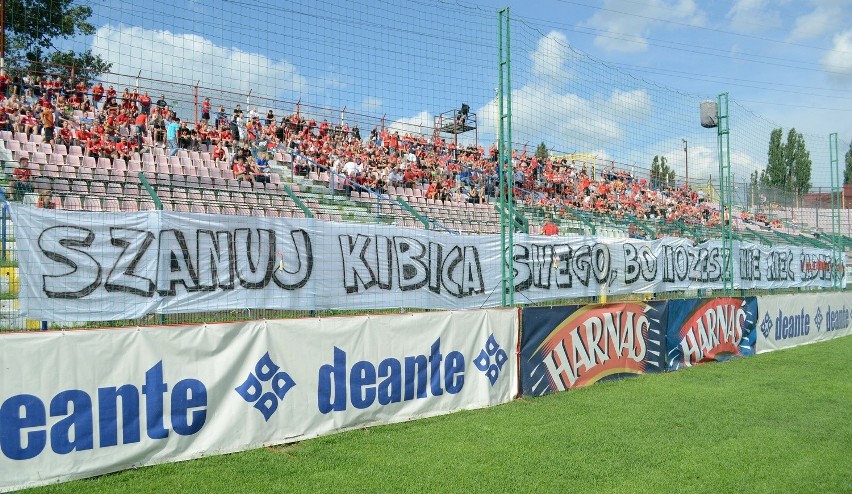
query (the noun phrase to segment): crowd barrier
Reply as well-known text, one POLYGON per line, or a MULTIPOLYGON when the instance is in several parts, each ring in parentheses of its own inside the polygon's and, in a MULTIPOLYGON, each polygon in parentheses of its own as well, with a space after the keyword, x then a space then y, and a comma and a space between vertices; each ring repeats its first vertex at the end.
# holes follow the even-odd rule
POLYGON ((519 395, 537 396, 627 376, 676 370, 709 361, 719 361, 849 335, 850 294, 832 292, 823 294, 678 300, 406 314, 245 322, 190 326, 170 326, 0 334, 0 356, 6 370, 0 378, 0 490, 8 491, 138 467, 291 442, 360 427, 396 422, 507 403, 519 395))

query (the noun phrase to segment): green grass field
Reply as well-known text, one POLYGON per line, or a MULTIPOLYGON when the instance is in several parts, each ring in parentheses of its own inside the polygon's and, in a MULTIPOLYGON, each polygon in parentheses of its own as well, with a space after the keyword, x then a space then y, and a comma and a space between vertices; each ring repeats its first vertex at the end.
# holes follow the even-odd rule
POLYGON ((542 398, 518 400, 500 407, 334 435, 297 444, 134 470, 30 491, 35 492, 194 492, 229 493, 302 492, 569 492, 818 492, 823 493, 852 492, 852 379, 852 336, 837 340, 720 364, 710 364, 669 374, 661 374, 602 384, 542 398))

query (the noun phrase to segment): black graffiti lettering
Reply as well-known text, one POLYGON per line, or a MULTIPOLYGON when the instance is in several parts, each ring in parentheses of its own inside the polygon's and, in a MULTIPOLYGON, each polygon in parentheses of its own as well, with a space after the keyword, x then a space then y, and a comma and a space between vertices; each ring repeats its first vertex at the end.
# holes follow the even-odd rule
POLYGON ((663 282, 670 282, 683 281, 689 276, 690 266, 690 260, 686 247, 682 245, 676 246, 665 245, 663 248, 664 254, 664 265, 663 282))
POLYGON ((557 289, 571 288, 573 283, 573 277, 571 267, 571 263, 573 255, 573 249, 567 244, 558 244, 554 246, 555 268, 556 272, 555 276, 557 289))
POLYGON ((233 234, 228 231, 222 231, 216 232, 208 230, 198 230, 196 234, 197 239, 196 254, 197 272, 199 276, 198 289, 205 291, 214 291, 217 287, 226 290, 232 290, 235 286, 236 259, 233 247, 233 234))
POLYGON ((462 284, 463 275, 456 274, 456 270, 463 270, 464 256, 462 249, 458 246, 454 246, 448 253, 443 262, 442 276, 443 280, 443 287, 449 294, 459 298, 463 297, 463 282, 462 284))
POLYGON ((314 261, 311 240, 307 231, 300 229, 290 230, 290 237, 292 241, 292 249, 285 249, 282 255, 281 265, 275 267, 273 277, 274 283, 279 287, 286 290, 296 290, 306 285, 310 278, 312 273, 314 261), (288 269, 295 265, 295 270, 288 269))
POLYGON ((340 235, 339 240, 344 278, 344 286, 347 293, 357 293, 360 285, 366 291, 377 283, 374 271, 367 261, 367 251, 371 244, 371 238, 365 235, 358 234, 355 238, 349 235, 340 235))
POLYGON ((722 276, 722 268, 721 249, 717 247, 709 249, 705 281, 710 282, 716 282, 720 280, 722 276))
POLYGON ((605 244, 597 243, 592 247, 593 269, 596 281, 600 284, 606 283, 609 277, 611 269, 611 255, 608 247, 605 244))
POLYGON ((484 284, 479 257, 478 250, 475 246, 466 246, 464 249, 464 257, 462 289, 463 296, 468 296, 476 294, 484 293, 484 284))
POLYGON ((549 289, 551 284, 552 265, 552 261, 554 257, 554 250, 552 245, 533 245, 533 257, 532 261, 533 269, 533 283, 535 287, 549 289))
POLYGON ((70 226, 57 226, 46 229, 39 235, 38 244, 40 251, 50 260, 65 266, 70 270, 60 275, 43 275, 43 291, 48 298, 65 299, 77 299, 85 297, 93 292, 100 286, 102 268, 95 258, 83 249, 91 247, 95 239, 94 231, 85 228, 70 226))
POLYGON ((188 292, 198 290, 198 276, 192 261, 190 253, 183 232, 172 229, 168 229, 160 231, 159 242, 159 256, 157 288, 158 293, 163 296, 175 296, 177 285, 182 284, 188 292))
POLYGON ((739 251, 739 268, 740 279, 746 281, 757 281, 761 280, 761 271, 760 267, 761 253, 760 249, 756 248, 741 248, 739 251))
POLYGON ((426 246, 418 240, 407 237, 394 237, 394 243, 397 262, 399 285, 401 291, 407 291, 419 289, 427 284, 429 280, 429 266, 424 260, 426 253, 426 246))
POLYGON ((256 235, 252 235, 252 229, 243 228, 234 230, 234 249, 236 261, 235 270, 241 287, 249 289, 260 289, 266 287, 273 277, 275 254, 275 231, 267 229, 256 229, 256 235))
POLYGON ((440 295, 443 282, 442 278, 443 270, 443 247, 440 243, 429 242, 429 290, 440 295))
POLYGON ((382 236, 376 236, 375 246, 376 248, 377 284, 379 288, 386 290, 391 290, 393 283, 393 252, 394 254, 393 239, 382 236))
POLYGON ((586 245, 577 249, 573 257, 572 267, 574 275, 575 275, 582 285, 588 287, 592 269, 591 264, 592 266, 592 249, 590 245, 586 245))
POLYGON ((103 288, 108 292, 126 293, 149 298, 153 296, 155 291, 155 284, 153 279, 141 275, 137 271, 140 267, 142 258, 145 256, 155 239, 154 233, 144 230, 113 227, 110 230, 111 245, 122 249, 106 278, 103 288))
POLYGON ((631 284, 637 281, 641 274, 642 269, 639 260, 638 249, 633 244, 627 243, 623 247, 625 262, 624 279, 626 284, 631 284))
POLYGON ((792 251, 772 251, 767 259, 768 265, 768 272, 767 281, 782 281, 793 280, 795 279, 792 268, 793 258, 792 251))
POLYGON ((514 244, 513 266, 510 268, 513 269, 514 290, 517 292, 528 290, 532 285, 532 273, 533 269, 530 265, 530 250, 527 246, 519 244, 514 244))

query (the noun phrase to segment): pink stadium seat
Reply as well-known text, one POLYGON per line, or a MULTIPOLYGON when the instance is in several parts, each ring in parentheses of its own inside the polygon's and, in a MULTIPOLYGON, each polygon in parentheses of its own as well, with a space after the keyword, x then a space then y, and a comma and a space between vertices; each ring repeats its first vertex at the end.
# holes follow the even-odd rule
POLYGON ((82 196, 89 193, 88 184, 84 181, 74 180, 71 186, 71 190, 74 194, 78 194, 82 196))
POLYGON ((109 181, 110 177, 109 174, 109 170, 101 168, 95 168, 93 175, 93 180, 104 181, 104 182, 109 181))
POLYGON ((102 207, 99 199, 91 196, 85 198, 83 202, 83 209, 89 211, 102 211, 102 207))
POLYGON ((79 196, 72 195, 68 195, 64 197, 63 205, 63 209, 74 211, 79 211, 83 209, 81 201, 79 196))
POLYGON ((82 157, 83 155, 82 147, 73 145, 71 146, 70 146, 68 151, 68 155, 73 156, 77 156, 82 157))

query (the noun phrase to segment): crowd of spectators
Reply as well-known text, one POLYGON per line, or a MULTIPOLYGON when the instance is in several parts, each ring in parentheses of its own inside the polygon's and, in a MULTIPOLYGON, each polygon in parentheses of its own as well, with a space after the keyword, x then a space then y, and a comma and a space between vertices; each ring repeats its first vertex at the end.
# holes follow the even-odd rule
MULTIPOLYGON (((458 146, 439 137, 400 132, 377 126, 363 136, 358 126, 312 119, 297 111, 278 119, 270 108, 264 115, 255 108, 244 110, 237 104, 229 113, 223 104, 215 108, 208 97, 199 104, 201 118, 196 122, 180 121, 163 94, 154 102, 147 92, 127 87, 120 94, 113 86, 61 80, 57 77, 10 77, 0 70, 0 130, 42 135, 45 142, 83 147, 86 156, 128 159, 155 146, 166 148, 171 156, 181 149, 210 151, 213 159, 230 161, 236 179, 254 183, 269 181, 269 162, 276 150, 292 153, 292 172, 304 176, 327 170, 347 190, 364 187, 381 194, 400 188, 420 188, 427 199, 442 201, 490 202, 499 192, 497 150, 473 146, 458 146)), ((588 164, 562 159, 542 159, 514 150, 512 186, 517 199, 528 205, 545 207, 558 216, 589 213, 648 220, 679 221, 690 224, 718 225, 721 221, 719 212, 694 190, 684 187, 659 188, 613 167, 603 170, 590 170, 588 164)))

